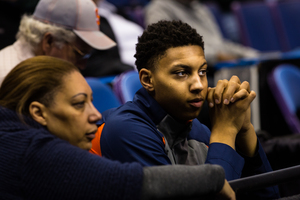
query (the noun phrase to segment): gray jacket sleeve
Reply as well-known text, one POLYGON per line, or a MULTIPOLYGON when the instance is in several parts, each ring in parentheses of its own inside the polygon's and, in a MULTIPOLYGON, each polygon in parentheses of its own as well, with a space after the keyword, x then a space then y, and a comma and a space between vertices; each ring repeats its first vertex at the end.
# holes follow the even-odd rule
POLYGON ((223 187, 225 179, 225 173, 222 167, 218 165, 204 164, 197 166, 176 165, 172 165, 149 167, 144 167, 143 172, 144 174, 141 198, 142 200, 155 199, 192 199, 198 197, 202 197, 218 193, 223 187))

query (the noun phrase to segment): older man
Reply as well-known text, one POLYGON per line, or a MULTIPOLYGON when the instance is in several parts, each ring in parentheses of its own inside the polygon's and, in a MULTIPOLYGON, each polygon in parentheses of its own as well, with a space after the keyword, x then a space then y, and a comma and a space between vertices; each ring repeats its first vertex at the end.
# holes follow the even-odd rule
POLYGON ((110 48, 116 45, 115 42, 99 31, 99 26, 100 22, 97 8, 93 1, 89 0, 65 0, 61 1, 51 0, 40 0, 32 16, 23 15, 17 35, 17 41, 13 44, 0 51, 0 84, 11 69, 25 59, 39 55, 47 55, 64 59, 74 64, 81 69, 85 69, 86 61, 92 49, 93 48, 101 50, 110 48))

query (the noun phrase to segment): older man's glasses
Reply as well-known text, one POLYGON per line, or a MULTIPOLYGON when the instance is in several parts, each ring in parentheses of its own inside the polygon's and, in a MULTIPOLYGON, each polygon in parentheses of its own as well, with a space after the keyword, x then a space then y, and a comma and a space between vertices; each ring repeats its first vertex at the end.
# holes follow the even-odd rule
POLYGON ((80 50, 74 45, 70 44, 70 45, 75 52, 77 53, 80 58, 79 60, 88 59, 91 55, 91 53, 84 53, 80 50))

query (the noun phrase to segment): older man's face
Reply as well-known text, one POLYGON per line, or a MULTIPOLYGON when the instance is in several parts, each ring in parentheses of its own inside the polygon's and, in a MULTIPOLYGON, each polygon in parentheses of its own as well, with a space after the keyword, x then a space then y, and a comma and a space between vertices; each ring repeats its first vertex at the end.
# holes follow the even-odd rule
POLYGON ((68 61, 72 63, 80 69, 82 70, 86 68, 86 65, 88 57, 92 50, 92 47, 91 47, 78 37, 77 36, 75 42, 71 43, 65 43, 62 48, 57 47, 54 43, 50 51, 47 54, 47 55, 63 59, 68 61))

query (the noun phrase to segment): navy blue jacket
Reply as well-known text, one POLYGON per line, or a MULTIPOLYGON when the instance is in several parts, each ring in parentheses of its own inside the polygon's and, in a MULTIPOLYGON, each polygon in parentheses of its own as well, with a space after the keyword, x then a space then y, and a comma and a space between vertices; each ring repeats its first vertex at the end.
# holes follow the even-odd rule
POLYGON ((143 170, 141 165, 137 163, 125 164, 99 157, 72 145, 66 141, 58 138, 50 133, 41 125, 31 119, 26 119, 27 125, 23 124, 15 112, 4 108, 0 106, 0 199, 28 199, 35 200, 62 199, 79 200, 86 199, 127 200, 140 199, 143 175, 143 170))
MULTIPOLYGON (((159 124, 163 121, 167 114, 161 107, 156 100, 152 98, 144 88, 141 88, 136 94, 132 102, 128 102, 117 108, 111 109, 103 113, 103 118, 100 123, 105 123, 100 140, 100 145, 103 157, 124 162, 132 162, 137 161, 146 166, 174 164, 171 160, 166 151, 165 136, 158 130, 159 124)), ((205 144, 207 150, 204 156, 204 162, 207 163, 220 165, 224 168, 227 180, 231 180, 247 176, 273 171, 262 148, 261 144, 258 141, 258 147, 256 156, 252 158, 245 158, 229 146, 221 143, 215 143, 209 144, 210 134, 210 130, 195 118, 190 125, 190 130, 185 136, 189 146, 192 141, 196 141, 200 144, 205 144)), ((270 199, 279 197, 277 187, 271 187, 260 194, 261 199, 270 199)), ((199 153, 203 156, 203 151, 199 153)), ((197 149, 194 153, 198 154, 197 149)), ((178 165, 183 163, 174 163, 178 165)), ((200 162, 199 164, 204 164, 200 162)))

